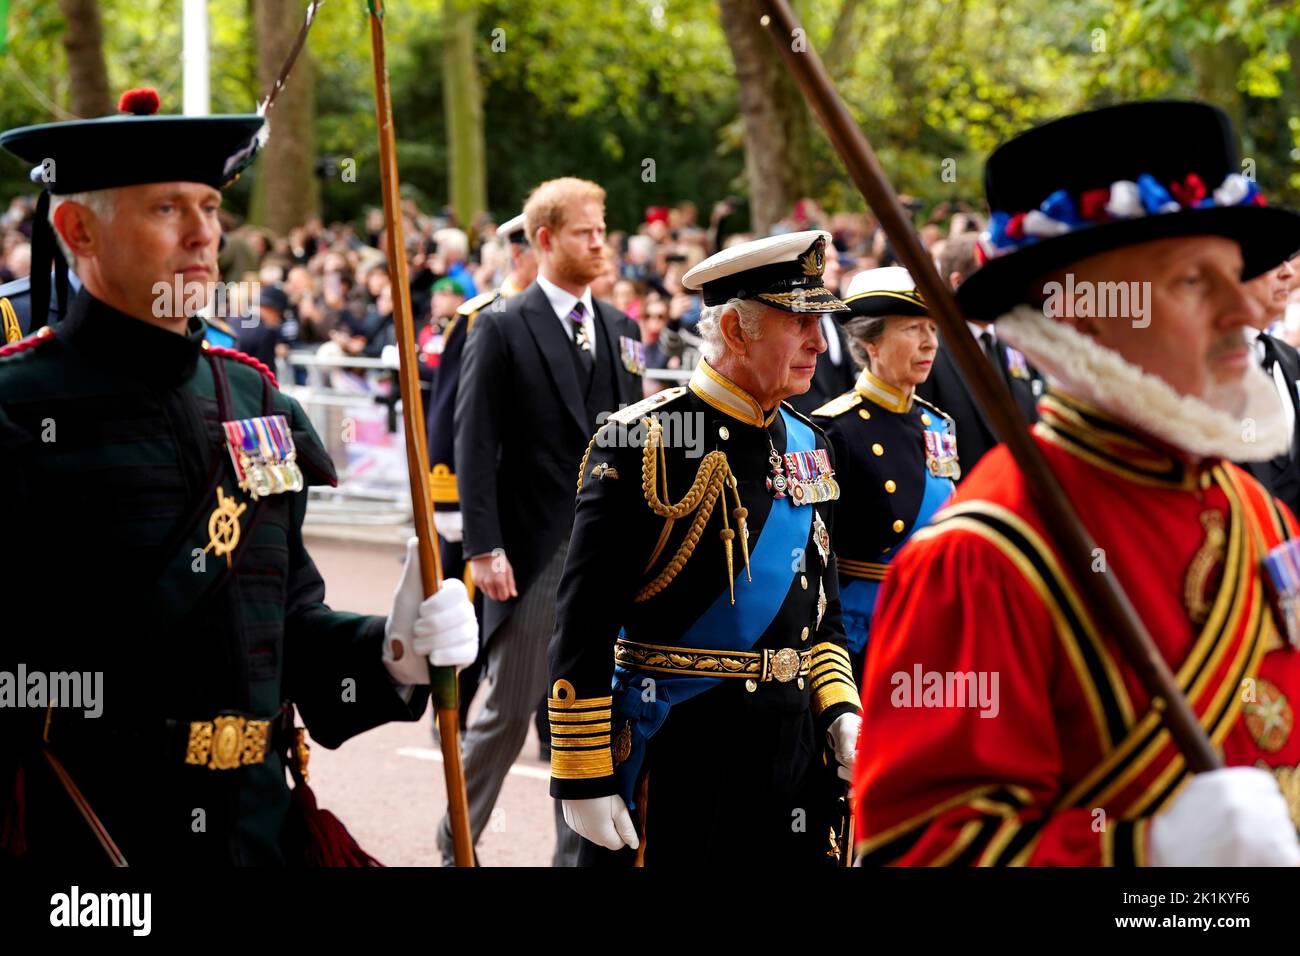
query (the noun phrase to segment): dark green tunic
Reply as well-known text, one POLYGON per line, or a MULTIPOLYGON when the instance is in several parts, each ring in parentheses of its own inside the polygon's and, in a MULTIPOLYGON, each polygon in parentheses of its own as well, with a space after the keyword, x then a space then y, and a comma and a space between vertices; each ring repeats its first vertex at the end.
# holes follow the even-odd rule
MULTIPOLYGON (((195 319, 184 337, 119 313, 82 290, 51 339, 0 361, 0 507, 4 508, 6 541, 0 562, 10 625, 0 632, 0 670, 103 672, 103 716, 88 719, 81 710, 53 707, 49 748, 58 755, 131 864, 167 862, 261 864, 282 863, 281 841, 290 800, 283 763, 274 752, 265 762, 222 771, 184 763, 189 723, 232 712, 267 719, 292 700, 315 740, 328 748, 387 720, 419 718, 428 690, 395 687, 380 659, 384 619, 334 611, 324 604, 324 585, 301 540, 306 491, 246 501, 232 567, 205 547, 219 474, 232 474, 221 421, 282 413, 292 425, 299 463, 309 484, 334 483, 334 469, 301 407, 252 366, 202 347, 203 328, 195 319)), ((15 821, 20 796, 28 860, 104 859, 104 854, 39 755, 44 709, 0 707, 0 820, 15 821)))

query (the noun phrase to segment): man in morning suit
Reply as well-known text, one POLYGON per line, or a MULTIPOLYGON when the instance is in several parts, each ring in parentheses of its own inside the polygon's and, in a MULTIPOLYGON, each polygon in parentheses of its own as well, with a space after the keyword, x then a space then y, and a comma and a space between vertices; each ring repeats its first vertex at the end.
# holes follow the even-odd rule
MULTIPOLYGON (((463 551, 486 602, 482 628, 486 671, 492 685, 483 707, 467 728, 463 749, 472 831, 476 841, 488 822, 503 781, 524 742, 532 715, 547 689, 546 647, 555 623, 556 594, 574 514, 573 496, 584 447, 607 415, 642 397, 643 352, 636 323, 610 305, 593 300, 589 285, 605 268, 604 190, 594 183, 567 177, 541 183, 529 197, 524 210, 529 242, 537 252, 539 278, 500 310, 481 311, 466 345, 455 411, 455 457, 463 527, 463 551)), ((556 807, 557 864, 576 859, 576 842, 556 807)), ((439 840, 445 857, 450 857, 450 831, 445 819, 439 840)))

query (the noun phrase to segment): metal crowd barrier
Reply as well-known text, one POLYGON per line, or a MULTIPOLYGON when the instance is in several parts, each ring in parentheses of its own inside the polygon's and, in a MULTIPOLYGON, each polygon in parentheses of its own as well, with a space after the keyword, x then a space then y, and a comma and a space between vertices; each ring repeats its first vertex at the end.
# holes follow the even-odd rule
MULTIPOLYGON (((310 488, 306 530, 329 533, 348 529, 366 538, 368 531, 397 541, 413 523, 403 441, 402 404, 395 384, 396 361, 294 350, 276 363, 282 390, 301 403, 331 457, 339 477, 338 487, 310 488)), ((689 380, 690 369, 649 369, 644 377, 674 385, 689 380)))

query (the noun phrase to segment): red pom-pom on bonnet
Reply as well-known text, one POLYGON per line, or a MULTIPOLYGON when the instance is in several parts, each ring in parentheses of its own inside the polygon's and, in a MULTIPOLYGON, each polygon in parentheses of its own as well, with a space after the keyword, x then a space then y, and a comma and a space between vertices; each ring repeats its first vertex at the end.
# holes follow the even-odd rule
POLYGON ((138 115, 142 116, 156 114, 160 106, 160 97, 155 88, 136 88, 128 90, 121 95, 118 105, 118 111, 121 113, 138 115))

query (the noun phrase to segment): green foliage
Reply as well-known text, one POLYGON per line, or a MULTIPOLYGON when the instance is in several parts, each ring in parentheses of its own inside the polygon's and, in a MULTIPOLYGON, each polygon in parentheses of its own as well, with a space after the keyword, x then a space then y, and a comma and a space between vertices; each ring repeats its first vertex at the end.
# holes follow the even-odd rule
MULTIPOLYGON (((1273 202, 1300 203, 1300 3, 1261 0, 805 0, 799 5, 813 47, 834 54, 830 69, 897 187, 930 203, 949 198, 979 199, 983 158, 997 143, 1034 122, 1090 105, 1151 96, 1200 96, 1220 103, 1241 126, 1244 153, 1257 161, 1259 180, 1273 202), (940 176, 945 158, 955 163, 955 183, 940 176)), ((530 188, 542 179, 569 174, 595 179, 607 188, 610 228, 634 227, 645 206, 694 199, 705 213, 714 200, 745 189, 734 69, 713 0, 479 0, 477 49, 485 93, 489 203, 499 220, 516 212, 530 188), (654 182, 643 179, 647 159, 654 161, 654 182)), ((316 68, 316 143, 321 156, 355 160, 356 183, 333 176, 321 184, 325 216, 351 218, 379 200, 369 23, 362 0, 333 0, 323 6, 308 47, 316 68)), ((397 0, 386 4, 385 26, 403 190, 432 210, 447 202, 447 162, 440 68, 440 0, 397 0)), ((9 52, 0 59, 0 122, 4 128, 54 120, 69 100, 61 13, 51 0, 10 0, 9 52)), ((156 85, 168 110, 181 102, 181 0, 101 0, 110 84, 114 94, 131 85, 156 85)), ((260 98, 251 0, 210 0, 213 112, 248 111, 260 98)), ((820 132, 806 146, 812 195, 827 209, 861 208, 861 202, 820 132)), ((6 196, 27 188, 21 163, 0 158, 0 188, 6 196)), ((228 203, 240 210, 255 170, 234 188, 228 203)))

